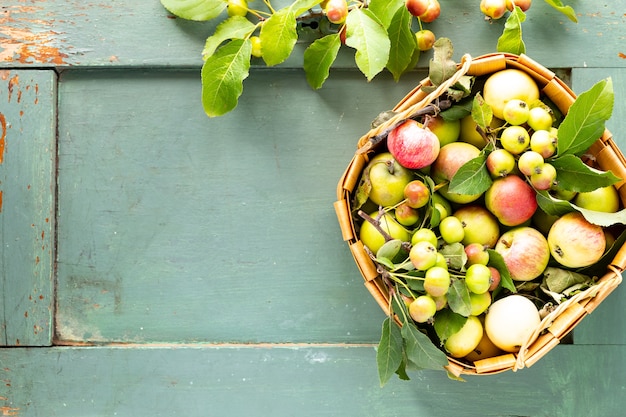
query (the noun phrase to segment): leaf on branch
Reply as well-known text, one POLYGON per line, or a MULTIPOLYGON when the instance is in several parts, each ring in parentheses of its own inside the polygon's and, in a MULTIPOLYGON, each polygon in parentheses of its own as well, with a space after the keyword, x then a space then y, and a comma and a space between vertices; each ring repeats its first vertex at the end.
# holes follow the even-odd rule
POLYGON ((161 0, 161 3, 168 11, 177 16, 184 19, 198 21, 204 21, 212 19, 216 17, 226 8, 227 4, 224 0, 161 0))
POLYGON ((379 376, 380 384, 383 387, 395 373, 401 364, 402 360, 403 341, 401 331, 399 327, 395 321, 388 317, 383 322, 381 338, 378 346, 376 358, 379 376))
POLYGON ((405 349, 408 360, 413 364, 422 369, 426 369, 441 370, 444 366, 448 365, 448 360, 446 355, 439 349, 435 346, 428 336, 423 333, 412 323, 405 321, 402 326, 401 333, 405 343, 405 349))
POLYGON ((249 40, 237 39, 231 41, 220 48, 204 62, 201 73, 202 83, 202 101, 205 112, 210 117, 220 116, 234 109, 243 90, 243 81, 249 74, 251 51, 251 44, 249 40))
POLYGON ((497 44, 497 52, 507 52, 519 55, 526 52, 525 45, 522 38, 522 22, 524 22, 526 18, 525 13, 520 8, 516 6, 513 12, 508 17, 505 23, 503 33, 499 38, 497 44))
MULTIPOLYGON (((368 8, 380 21, 385 28, 389 28, 391 24, 393 18, 399 8, 404 6, 405 0, 371 0, 369 3, 368 8)), ((404 9, 406 10, 406 6, 404 9)))
POLYGON ((474 97, 471 110, 472 118, 477 125, 485 132, 491 124, 493 119, 493 112, 491 106, 487 104, 481 94, 478 92, 474 97))
POLYGON ((390 42, 390 48, 389 59, 386 66, 393 76, 397 82, 401 75, 406 71, 413 60, 414 53, 417 49, 417 43, 415 35, 411 27, 412 17, 406 7, 402 7, 397 10, 388 29, 388 33, 390 42))
POLYGON ((560 0, 545 0, 545 2, 554 8, 558 11, 562 13, 572 22, 577 23, 578 21, 576 14, 574 10, 571 6, 567 6, 563 4, 560 0))
POLYGON ((366 77, 368 81, 384 69, 389 59, 390 41, 385 29, 373 13, 366 9, 356 8, 349 11, 346 23, 346 45, 356 50, 355 59, 357 65, 360 70, 366 77))
POLYGON ((204 61, 215 52, 215 51, 224 41, 234 39, 242 39, 246 38, 255 30, 256 26, 246 18, 241 16, 233 16, 224 21, 217 26, 213 35, 207 38, 202 54, 204 61))
POLYGON ((449 186, 449 191, 456 194, 473 195, 480 194, 488 190, 493 182, 486 166, 486 157, 484 153, 482 153, 477 157, 472 159, 461 166, 455 174, 452 179, 449 186))
POLYGON ((469 292, 464 280, 454 279, 450 287, 448 294, 448 305, 452 311, 465 317, 468 317, 471 313, 471 304, 469 292))
POLYGON ((437 335, 443 344, 452 335, 459 332, 466 322, 467 321, 467 317, 461 315, 450 310, 451 309, 444 308, 436 313, 434 320, 434 328, 437 335))
POLYGON ((297 23, 296 18, 297 16, 291 8, 287 7, 279 10, 264 22, 261 28, 260 36, 263 47, 263 59, 267 66, 273 66, 284 62, 292 52, 297 40, 297 23))
POLYGON ((303 66, 306 76, 307 81, 312 88, 317 89, 321 88, 329 75, 330 68, 336 58, 341 45, 340 35, 338 34, 330 34, 316 40, 305 50, 303 58, 303 66))
POLYGON ((509 290, 514 293, 517 292, 509 271, 503 258, 501 254, 493 249, 488 249, 489 257, 489 261, 488 265, 497 269, 500 274, 501 279, 500 286, 509 290))
POLYGON ((570 191, 581 192, 589 192, 598 188, 610 186, 621 180, 610 171, 601 171, 588 166, 579 158, 573 155, 568 154, 554 159, 550 163, 557 169, 557 180, 559 188, 570 191))
POLYGON ((294 12, 296 16, 299 16, 313 7, 321 3, 323 1, 321 0, 295 0, 291 5, 290 7, 294 12))
POLYGON ((457 66, 452 57, 454 52, 452 43, 450 39, 442 37, 436 40, 433 46, 433 57, 429 63, 429 78, 433 85, 434 86, 438 86, 455 74, 457 70, 457 66))
POLYGON ((601 136, 605 129, 605 123, 612 115, 614 100, 613 84, 611 77, 597 82, 593 87, 579 95, 569 109, 558 130, 557 155, 572 154, 579 156, 583 153, 601 136))

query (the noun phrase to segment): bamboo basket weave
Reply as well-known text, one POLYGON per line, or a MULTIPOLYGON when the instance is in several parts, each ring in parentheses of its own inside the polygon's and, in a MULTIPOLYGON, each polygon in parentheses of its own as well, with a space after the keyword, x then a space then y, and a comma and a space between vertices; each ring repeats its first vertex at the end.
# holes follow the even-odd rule
MULTIPOLYGON (((374 153, 382 137, 396 125, 431 103, 464 75, 483 76, 508 68, 520 69, 533 77, 542 92, 565 114, 576 98, 574 92, 551 71, 525 55, 495 53, 473 58, 468 55, 463 56, 455 74, 432 93, 424 93, 422 86, 432 86, 428 78, 424 79, 397 104, 393 110, 397 113, 390 119, 363 135, 358 141, 356 152, 338 183, 337 200, 334 204, 343 239, 347 244, 364 279, 366 288, 386 314, 390 311, 390 301, 389 290, 384 283, 376 265, 370 257, 358 237, 351 209, 352 198, 364 168, 374 153)), ((448 356, 449 363, 446 369, 454 375, 469 374, 489 375, 509 370, 515 371, 531 366, 557 345, 585 316, 589 314, 621 283, 622 273, 626 267, 626 244, 619 250, 604 274, 593 286, 562 303, 546 316, 517 353, 508 353, 495 357, 476 361, 473 366, 448 356)), ((609 170, 622 180, 615 185, 623 206, 626 206, 626 188, 623 183, 626 178, 626 159, 613 141, 611 133, 607 129, 588 151, 586 163, 602 170, 609 170)))

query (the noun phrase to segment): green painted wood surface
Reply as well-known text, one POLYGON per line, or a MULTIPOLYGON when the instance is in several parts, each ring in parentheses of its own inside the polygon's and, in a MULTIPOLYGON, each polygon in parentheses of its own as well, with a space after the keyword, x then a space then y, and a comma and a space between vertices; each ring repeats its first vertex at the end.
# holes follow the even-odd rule
POLYGON ((55 147, 56 124, 55 115, 56 91, 56 76, 53 71, 13 70, 0 70, 0 276, 0 345, 47 346, 52 341, 53 273, 54 223, 55 147))
MULTIPOLYGON (((65 68, 126 66, 201 66, 200 54, 207 36, 211 35, 214 23, 195 23, 172 18, 162 7, 158 0, 141 0, 108 2, 101 0, 39 0, 28 3, 17 0, 5 0, 0 18, 0 63, 4 66, 21 67, 44 66, 65 68)), ((580 1, 573 4, 578 14, 579 23, 575 24, 556 12, 543 1, 534 1, 523 32, 528 53, 548 67, 623 67, 626 63, 619 53, 626 54, 623 44, 625 30, 624 0, 610 2, 580 1)), ((485 21, 475 1, 457 0, 446 0, 441 2, 442 17, 429 25, 435 32, 449 37, 454 41, 457 59, 465 52, 475 56, 493 51, 504 24, 503 20, 491 23, 485 21)), ((294 54, 283 66, 301 68, 303 45, 298 46, 294 54)), ((338 66, 355 67, 353 54, 345 53, 338 66)), ((277 7, 291 3, 285 0, 271 2, 277 7)), ((424 66, 428 63, 426 54, 420 63, 424 66)))
POLYGON ((450 381, 442 372, 426 371, 412 374, 411 382, 393 380, 383 388, 379 387, 374 364, 375 354, 373 347, 316 346, 148 348, 83 348, 9 349, 0 351, 0 363, 4 370, 0 387, 0 410, 22 417, 74 417, 199 416, 222 417, 311 416, 398 417, 402 416, 447 417, 602 417, 622 415, 624 407, 626 351, 624 346, 569 346, 559 347, 542 359, 543 365, 487 377, 471 377, 464 382, 450 381))

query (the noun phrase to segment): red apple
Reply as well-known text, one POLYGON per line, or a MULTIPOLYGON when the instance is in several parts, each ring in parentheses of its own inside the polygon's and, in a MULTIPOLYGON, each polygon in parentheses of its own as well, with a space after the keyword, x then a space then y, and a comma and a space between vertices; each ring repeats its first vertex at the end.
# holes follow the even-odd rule
POLYGON ((467 257, 467 266, 478 264, 486 265, 489 261, 489 254, 486 249, 486 247, 479 243, 472 243, 464 247, 464 250, 467 257))
POLYGON ((426 12, 428 7, 429 1, 427 0, 406 0, 405 5, 411 15, 418 17, 426 12))
POLYGON ((494 291, 499 285, 501 281, 501 275, 499 271, 495 267, 489 266, 488 267, 491 272, 491 283, 489 289, 489 291, 494 291))
POLYGON ((410 118, 395 128, 388 134, 387 143, 390 152, 400 164, 409 169, 420 169, 428 166, 432 164, 438 156, 440 149, 439 141, 436 135, 428 129, 423 128, 421 124, 411 119, 410 118))
POLYGON ((536 195, 532 187, 519 177, 515 175, 509 175, 502 178, 496 179, 491 186, 485 193, 485 205, 488 210, 495 215, 502 224, 508 226, 517 226, 531 219, 537 208, 536 195))
POLYGON ((428 6, 425 12, 418 17, 423 23, 428 23, 432 22, 438 18, 440 14, 440 5, 438 0, 428 0, 428 6))
POLYGON ((490 18, 494 19, 498 19, 502 17, 505 13, 507 9, 506 6, 506 0, 481 0, 480 5, 480 9, 484 14, 490 18))
POLYGON ((519 281, 529 281, 538 277, 546 269, 550 256, 550 250, 547 239, 537 230, 531 227, 522 226, 512 229, 504 233, 497 242, 495 249, 502 256, 509 271, 512 279, 519 281))
MULTIPOLYGON (((434 181, 439 184, 446 183, 452 179, 460 167, 469 161, 479 156, 480 151, 476 146, 463 142, 453 142, 441 147, 438 157, 432 165, 430 173, 434 181)), ((465 195, 449 192, 447 183, 440 188, 439 192, 448 200, 456 203, 465 204, 477 200, 481 194, 471 195, 465 195)))
POLYGON ((562 216, 554 222, 548 234, 548 241, 550 250, 555 260, 565 267, 574 268, 590 266, 597 262, 603 255, 606 245, 606 238, 602 227, 588 222, 580 212, 570 212, 562 216))
POLYGON ((490 248, 494 247, 500 235, 499 225, 497 220, 494 215, 481 205, 465 205, 456 210, 453 215, 459 219, 463 225, 465 231, 464 238, 462 242, 465 246, 473 243, 477 243, 485 247, 490 248))
POLYGON ((515 6, 519 6, 522 11, 526 11, 530 8, 532 1, 533 0, 506 0, 506 6, 509 11, 513 11, 514 7, 515 6))

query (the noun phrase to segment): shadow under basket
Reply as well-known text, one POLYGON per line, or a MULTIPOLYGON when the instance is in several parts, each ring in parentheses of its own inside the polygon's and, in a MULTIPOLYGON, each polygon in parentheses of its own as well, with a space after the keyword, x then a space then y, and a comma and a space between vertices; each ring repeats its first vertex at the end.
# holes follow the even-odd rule
MULTIPOLYGON (((549 98, 564 115, 577 97, 572 90, 552 72, 525 55, 495 53, 472 58, 468 55, 463 56, 456 74, 431 93, 425 93, 421 87, 432 85, 428 78, 424 79, 393 108, 395 115, 360 138, 354 155, 338 184, 337 200, 334 204, 343 239, 347 244, 365 281, 365 286, 386 314, 390 308, 389 291, 370 256, 359 239, 352 212, 351 204, 363 170, 389 130, 396 124, 408 118, 438 98, 463 75, 484 76, 509 68, 519 69, 530 75, 537 83, 541 93, 549 98)), ((470 363, 448 357, 449 363, 446 369, 454 375, 471 374, 487 375, 530 367, 565 338, 584 317, 589 314, 621 283, 622 273, 626 267, 626 244, 619 249, 606 271, 593 286, 560 304, 546 316, 517 353, 508 353, 470 363)), ((589 157, 586 163, 604 171, 611 171, 622 180, 615 185, 621 200, 622 207, 626 206, 626 188, 623 180, 626 176, 626 160, 614 142, 610 131, 606 130, 586 153, 589 157)))

